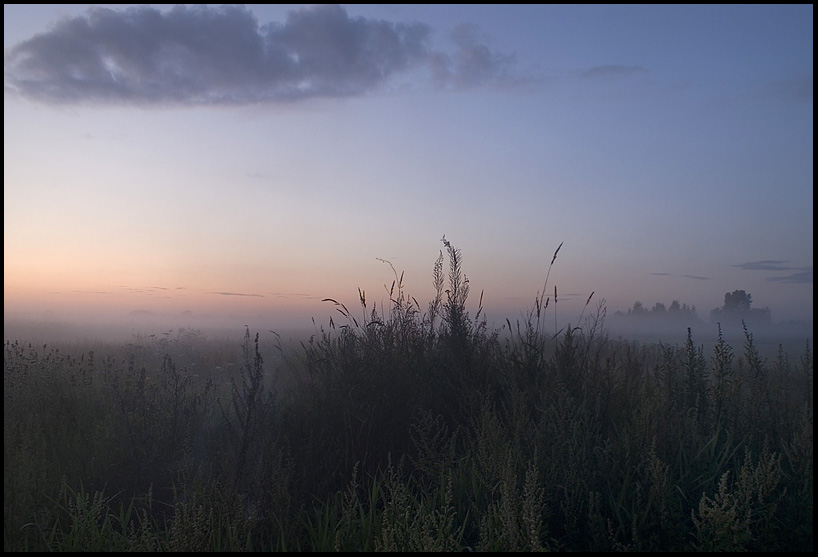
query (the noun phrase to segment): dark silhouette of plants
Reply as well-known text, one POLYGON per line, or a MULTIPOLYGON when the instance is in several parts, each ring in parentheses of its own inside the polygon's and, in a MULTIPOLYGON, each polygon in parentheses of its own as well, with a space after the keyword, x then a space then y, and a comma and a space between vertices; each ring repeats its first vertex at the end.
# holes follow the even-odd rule
MULTIPOLYGON (((432 269, 433 298, 425 307, 405 291, 404 277, 386 260, 394 278, 385 288, 389 300, 377 305, 358 289, 359 311, 328 298, 339 312, 300 344, 265 358, 258 333, 226 347, 189 331, 137 339, 126 347, 94 346, 64 350, 6 342, 4 357, 4 540, 5 550, 298 551, 437 550, 691 551, 696 550, 811 551, 813 543, 813 356, 809 345, 793 364, 781 346, 771 353, 744 327, 744 346, 736 354, 720 330, 710 357, 694 341, 692 327, 680 344, 644 344, 606 336, 604 302, 584 321, 590 295, 576 324, 550 330, 550 274, 559 246, 532 309, 506 331, 505 339, 487 328, 481 299, 472 318, 467 308, 469 289, 462 253, 446 238, 432 269), (281 369, 287 372, 286 390, 276 380, 281 369)), ((669 314, 682 309, 657 305, 648 313, 669 314)))
POLYGON ((471 326, 465 306, 469 292, 469 280, 462 272, 462 257, 460 249, 454 247, 444 236, 442 241, 447 250, 449 258, 449 287, 446 291, 446 300, 443 305, 444 319, 448 328, 448 333, 452 341, 462 345, 466 343, 471 332, 471 326))
POLYGON ((696 421, 702 428, 709 429, 709 411, 710 407, 707 363, 704 356, 703 348, 695 346, 692 334, 692 329, 688 327, 683 359, 684 381, 683 385, 684 401, 684 407, 692 410, 695 414, 696 421))
POLYGON ((249 450, 257 432, 258 414, 263 401, 264 389, 263 381, 264 375, 263 358, 260 353, 258 344, 259 336, 257 332, 252 346, 249 328, 246 328, 243 346, 244 364, 241 369, 238 384, 236 378, 231 378, 233 418, 223 408, 222 411, 228 426, 236 453, 235 476, 236 485, 240 482, 245 472, 249 450))
POLYGON ((718 340, 713 349, 712 364, 712 398, 714 406, 714 423, 726 423, 733 429, 737 424, 738 415, 727 413, 738 407, 738 400, 740 385, 736 380, 733 366, 734 354, 731 346, 725 341, 720 323, 718 329, 718 340))

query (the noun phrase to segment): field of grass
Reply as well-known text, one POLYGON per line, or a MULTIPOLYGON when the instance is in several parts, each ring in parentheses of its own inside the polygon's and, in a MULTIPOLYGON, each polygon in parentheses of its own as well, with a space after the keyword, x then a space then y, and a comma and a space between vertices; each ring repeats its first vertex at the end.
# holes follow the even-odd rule
POLYGON ((705 351, 690 332, 675 345, 634 343, 606 335, 603 306, 580 319, 581 328, 547 328, 547 282, 530 313, 501 333, 487 329, 479 305, 473 317, 465 308, 469 293, 459 250, 448 243, 433 268, 436 297, 425 308, 405 292, 396 272, 389 310, 378 312, 360 291, 360 312, 335 302, 339 315, 305 342, 266 344, 247 329, 242 346, 210 339, 193 329, 118 344, 49 346, 6 340, 4 354, 4 550, 9 551, 241 551, 248 550, 317 551, 435 550, 440 551, 655 551, 813 551, 813 356, 809 344, 792 357, 782 349, 771 357, 761 356, 750 330, 735 347, 720 336, 706 341, 713 349, 705 351))

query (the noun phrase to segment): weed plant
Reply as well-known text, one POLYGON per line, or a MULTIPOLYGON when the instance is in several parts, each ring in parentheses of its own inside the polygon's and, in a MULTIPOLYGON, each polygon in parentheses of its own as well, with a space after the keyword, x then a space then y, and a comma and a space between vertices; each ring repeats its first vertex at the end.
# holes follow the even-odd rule
POLYGON ((467 308, 470 293, 461 252, 446 239, 432 270, 433 299, 424 307, 405 291, 403 277, 387 262, 394 275, 387 308, 376 308, 359 289, 359 312, 328 298, 339 312, 296 349, 276 344, 276 353, 266 353, 248 329, 240 346, 217 344, 190 330, 137 339, 125 346, 51 347, 6 341, 4 349, 4 549, 8 551, 142 550, 149 551, 379 551, 610 551, 813 550, 813 357, 809 344, 794 364, 781 349, 772 362, 762 358, 747 328, 743 346, 733 348, 719 335, 711 354, 697 345, 691 329, 679 345, 644 345, 610 338, 604 330, 604 300, 586 317, 593 292, 575 326, 551 332, 547 312, 556 310, 557 290, 547 297, 549 276, 562 244, 556 250, 532 311, 503 331, 488 330, 480 302, 472 318, 467 308))

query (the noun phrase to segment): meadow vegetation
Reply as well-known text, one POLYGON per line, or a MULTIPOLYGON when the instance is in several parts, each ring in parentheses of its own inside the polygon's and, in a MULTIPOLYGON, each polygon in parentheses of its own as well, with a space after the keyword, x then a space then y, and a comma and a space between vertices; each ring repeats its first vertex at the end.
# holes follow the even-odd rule
POLYGON ((434 550, 439 551, 662 551, 813 551, 813 354, 808 342, 794 361, 782 349, 772 358, 761 356, 749 329, 741 346, 732 346, 719 334, 711 353, 698 346, 690 329, 677 345, 639 344, 606 335, 604 302, 579 316, 576 326, 554 331, 549 317, 548 275, 532 309, 502 333, 488 329, 479 302, 473 317, 467 309, 469 288, 460 251, 446 240, 432 270, 435 297, 423 307, 407 293, 396 271, 387 308, 377 309, 360 290, 356 312, 333 299, 338 315, 297 346, 281 341, 268 348, 248 328, 242 346, 213 342, 194 329, 100 347, 29 345, 22 340, 4 342, 4 550, 9 551, 241 551, 245 550, 320 551, 434 550))

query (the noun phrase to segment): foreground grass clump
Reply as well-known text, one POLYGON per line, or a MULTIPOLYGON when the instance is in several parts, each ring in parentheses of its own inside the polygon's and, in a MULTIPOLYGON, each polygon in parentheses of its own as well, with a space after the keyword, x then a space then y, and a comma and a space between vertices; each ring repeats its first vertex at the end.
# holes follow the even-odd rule
POLYGON ((6 341, 4 353, 4 550, 68 550, 223 551, 256 550, 610 551, 813 550, 813 360, 809 344, 794 365, 782 350, 771 362, 761 356, 749 330, 743 346, 734 349, 720 335, 711 354, 696 345, 690 329, 679 345, 641 345, 610 339, 604 332, 604 303, 578 327, 546 334, 547 280, 525 320, 509 325, 504 337, 487 329, 479 304, 473 319, 465 307, 470 293, 460 254, 447 240, 433 268, 434 299, 424 308, 404 291, 402 277, 395 273, 388 310, 377 310, 360 290, 360 318, 334 299, 343 321, 330 323, 295 349, 280 345, 268 352, 247 330, 242 345, 228 350, 189 330, 159 338, 139 338, 126 346, 48 348, 6 341))

